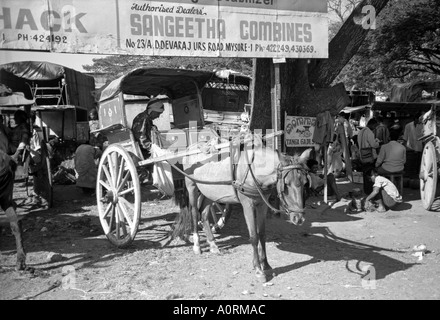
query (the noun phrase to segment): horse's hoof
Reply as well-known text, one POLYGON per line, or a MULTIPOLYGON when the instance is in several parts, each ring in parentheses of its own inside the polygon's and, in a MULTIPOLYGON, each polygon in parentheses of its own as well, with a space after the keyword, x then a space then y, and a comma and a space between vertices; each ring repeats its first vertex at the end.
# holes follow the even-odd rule
POLYGON ((261 272, 257 271, 256 274, 257 279, 261 282, 264 283, 268 281, 267 277, 265 273, 260 271, 261 272))
POLYGON ((210 252, 214 254, 221 254, 221 252, 217 247, 215 248, 210 248, 210 252))
POLYGON ((201 248, 199 247, 193 247, 193 250, 196 255, 200 255, 201 253, 201 248))
POLYGON ((17 261, 16 266, 16 271, 22 271, 26 269, 26 264, 24 260, 22 261, 17 261))

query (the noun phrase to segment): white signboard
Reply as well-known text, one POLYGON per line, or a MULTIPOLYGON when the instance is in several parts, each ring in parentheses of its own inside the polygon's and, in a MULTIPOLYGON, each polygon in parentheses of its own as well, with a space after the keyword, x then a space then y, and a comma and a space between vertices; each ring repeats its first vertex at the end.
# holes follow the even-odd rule
POLYGON ((179 56, 228 57, 309 58, 328 58, 328 35, 327 0, 165 0, 159 1, 117 0, 3 0, 0 7, 0 49, 46 50, 55 52, 109 54, 121 54, 179 56))
POLYGON ((314 117, 288 116, 286 116, 285 123, 285 142, 287 147, 303 147, 314 146, 315 143, 312 140, 316 122, 316 118, 314 117))

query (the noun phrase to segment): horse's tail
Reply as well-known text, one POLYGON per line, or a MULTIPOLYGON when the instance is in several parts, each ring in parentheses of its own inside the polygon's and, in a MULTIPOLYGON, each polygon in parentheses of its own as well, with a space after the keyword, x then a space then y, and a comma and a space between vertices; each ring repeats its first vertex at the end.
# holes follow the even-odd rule
POLYGON ((180 212, 177 216, 174 222, 174 228, 171 235, 172 239, 180 238, 186 240, 191 233, 193 229, 192 222, 192 217, 189 202, 189 195, 186 187, 184 181, 182 188, 176 188, 174 195, 174 200, 176 205, 178 204, 180 208, 180 212))

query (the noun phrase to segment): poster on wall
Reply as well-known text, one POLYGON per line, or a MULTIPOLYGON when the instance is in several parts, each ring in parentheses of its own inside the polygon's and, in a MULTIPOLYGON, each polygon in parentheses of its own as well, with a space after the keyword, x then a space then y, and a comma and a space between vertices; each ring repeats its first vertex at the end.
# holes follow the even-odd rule
POLYGON ((3 0, 0 9, 0 49, 41 50, 55 52, 100 54, 123 54, 165 56, 241 57, 256 58, 328 58, 328 21, 326 0, 165 0, 158 1, 138 0, 3 0))
POLYGON ((285 116, 285 129, 284 127, 285 134, 285 139, 286 147, 305 147, 314 146, 315 143, 312 140, 313 135, 316 123, 316 117, 290 116, 285 116))

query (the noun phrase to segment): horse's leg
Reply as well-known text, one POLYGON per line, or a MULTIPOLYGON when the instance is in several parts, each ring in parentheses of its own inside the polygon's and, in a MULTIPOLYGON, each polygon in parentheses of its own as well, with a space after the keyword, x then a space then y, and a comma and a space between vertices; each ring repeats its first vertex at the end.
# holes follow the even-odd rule
POLYGON ((272 269, 272 267, 268 264, 265 245, 266 243, 266 237, 265 230, 268 207, 265 203, 260 203, 256 205, 257 225, 257 231, 259 239, 258 247, 259 253, 260 264, 263 271, 272 269))
POLYGON ((257 231, 257 223, 255 214, 256 212, 254 204, 252 200, 244 196, 239 195, 241 203, 243 207, 243 211, 245 218, 250 238, 250 242, 252 246, 253 250, 253 266, 255 270, 256 275, 261 281, 266 282, 267 280, 266 276, 264 272, 261 267, 258 250, 258 243, 259 241, 257 231))
POLYGON ((211 208, 213 202, 207 198, 205 197, 201 207, 203 227, 207 238, 207 241, 210 247, 210 252, 212 253, 219 254, 220 252, 215 242, 215 240, 210 227, 209 220, 209 215, 211 208))
POLYGON ((198 209, 197 205, 198 195, 198 189, 196 185, 191 179, 185 178, 186 186, 188 191, 189 199, 189 210, 191 210, 192 221, 193 229, 193 250, 195 254, 201 254, 200 242, 200 238, 198 232, 198 209))
POLYGON ((17 272, 19 270, 24 270, 26 266, 25 262, 26 260, 26 256, 25 251, 23 245, 22 239, 21 224, 15 211, 13 207, 9 206, 5 211, 7 217, 10 223, 11 229, 16 241, 17 255, 16 268, 17 272))

